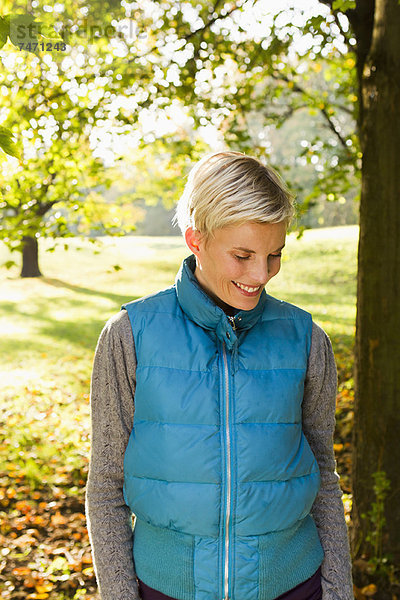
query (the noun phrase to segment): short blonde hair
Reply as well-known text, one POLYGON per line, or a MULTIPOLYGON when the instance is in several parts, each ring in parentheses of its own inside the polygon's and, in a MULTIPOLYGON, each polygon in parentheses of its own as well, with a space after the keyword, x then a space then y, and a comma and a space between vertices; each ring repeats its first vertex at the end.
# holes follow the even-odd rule
POLYGON ((178 224, 183 234, 190 227, 202 233, 207 239, 216 229, 229 225, 239 225, 246 222, 275 223, 286 221, 288 225, 294 215, 293 196, 279 176, 272 168, 263 164, 257 159, 236 151, 226 151, 206 155, 191 169, 182 195, 177 205, 173 221, 178 224))

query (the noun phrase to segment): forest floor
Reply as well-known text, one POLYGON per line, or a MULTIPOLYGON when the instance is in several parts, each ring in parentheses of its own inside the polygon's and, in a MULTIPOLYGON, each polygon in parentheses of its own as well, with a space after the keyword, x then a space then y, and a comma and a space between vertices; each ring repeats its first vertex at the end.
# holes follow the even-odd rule
MULTIPOLYGON (((2 342, 0 350, 0 498, 0 597, 5 600, 27 599, 74 600, 96 598, 96 586, 84 512, 84 498, 89 456, 89 396, 90 374, 96 341, 105 322, 124 302, 150 293, 172 284, 181 259, 188 254, 181 237, 127 237, 119 239, 104 238, 100 248, 77 240, 69 240, 69 250, 65 251, 61 242, 53 252, 46 252, 46 242, 41 245, 42 278, 20 280, 17 270, 0 271, 0 331, 2 342)), ((341 482, 346 518, 350 526, 351 497, 351 440, 354 388, 352 376, 355 312, 357 227, 339 227, 307 231, 299 241, 292 233, 288 238, 280 274, 267 286, 268 293, 307 309, 330 336, 338 365, 337 424, 335 438, 335 449, 341 482)), ((364 579, 361 587, 355 589, 357 600, 379 596, 378 589, 371 579, 364 579)), ((0 246, 0 264, 9 258, 6 249, 0 246)))

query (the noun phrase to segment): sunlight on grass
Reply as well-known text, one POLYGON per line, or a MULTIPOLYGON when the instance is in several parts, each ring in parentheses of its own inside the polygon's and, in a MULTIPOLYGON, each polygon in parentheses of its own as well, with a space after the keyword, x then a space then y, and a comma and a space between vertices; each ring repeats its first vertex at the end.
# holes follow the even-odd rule
MULTIPOLYGON (((10 272, 3 270, 0 274, 0 329, 2 336, 0 355, 3 367, 0 375, 5 389, 15 386, 34 384, 46 380, 78 390, 87 389, 93 353, 98 336, 106 320, 119 309, 124 302, 146 295, 172 284, 182 258, 189 253, 181 237, 139 237, 132 236, 118 239, 104 238, 100 249, 76 239, 68 240, 69 250, 65 252, 61 245, 53 254, 45 252, 46 243, 42 243, 41 268, 45 276, 37 279, 19 279, 17 269, 10 272), (121 270, 114 270, 114 265, 119 265, 121 270)), ((315 321, 324 327, 333 338, 345 336, 349 343, 354 335, 357 227, 339 227, 306 231, 299 241, 293 233, 288 236, 280 274, 269 283, 267 291, 273 295, 298 305, 312 313, 315 321)), ((0 261, 6 260, 8 251, 0 247, 0 261)))

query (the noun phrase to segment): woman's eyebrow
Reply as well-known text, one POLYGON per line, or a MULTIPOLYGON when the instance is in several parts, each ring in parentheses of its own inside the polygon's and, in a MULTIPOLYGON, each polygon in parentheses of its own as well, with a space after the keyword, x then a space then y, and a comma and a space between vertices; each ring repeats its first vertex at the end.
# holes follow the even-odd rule
POLYGON ((255 251, 241 247, 235 247, 232 249, 237 250, 249 253, 255 253, 255 251))
MULTIPOLYGON (((238 250, 243 252, 252 253, 257 253, 253 250, 242 247, 234 247, 233 250, 238 250)), ((284 243, 281 247, 276 250, 272 251, 274 252, 277 252, 282 250, 285 246, 285 244, 284 243)))

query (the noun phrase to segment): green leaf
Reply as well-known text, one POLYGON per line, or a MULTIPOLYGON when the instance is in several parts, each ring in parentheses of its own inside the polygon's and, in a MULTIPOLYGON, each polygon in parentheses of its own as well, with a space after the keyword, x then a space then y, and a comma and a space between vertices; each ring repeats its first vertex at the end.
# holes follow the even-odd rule
POLYGON ((10 269, 15 266, 16 268, 17 264, 16 262, 12 260, 8 260, 3 263, 2 266, 9 270, 10 269))
POLYGON ((62 41, 60 34, 55 30, 51 19, 45 16, 41 21, 35 21, 35 17, 28 13, 23 14, 10 14, 0 17, 0 48, 4 45, 9 37, 14 46, 30 51, 37 54, 35 47, 38 42, 38 36, 48 39, 62 41), (30 44, 33 46, 33 50, 26 46, 30 44))
POLYGON ((0 16, 0 48, 4 46, 7 41, 8 36, 9 32, 9 26, 8 24, 4 18, 0 16))
POLYGON ((63 39, 59 33, 54 29, 54 25, 51 18, 44 16, 41 20, 37 22, 38 29, 41 36, 45 38, 54 40, 63 41, 63 39))
POLYGON ((332 5, 332 10, 336 11, 345 12, 352 9, 355 9, 356 5, 356 1, 354 0, 335 0, 332 5))
POLYGON ((27 14, 18 14, 16 15, 6 15, 5 19, 9 20, 9 36, 12 43, 19 48, 21 44, 36 43, 39 30, 38 23, 35 22, 33 15, 27 14))
POLYGON ((13 135, 10 130, 0 126, 0 148, 7 154, 19 158, 19 152, 17 147, 12 140, 13 135))

